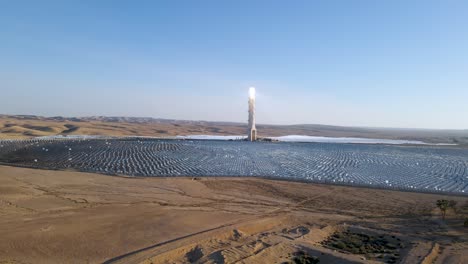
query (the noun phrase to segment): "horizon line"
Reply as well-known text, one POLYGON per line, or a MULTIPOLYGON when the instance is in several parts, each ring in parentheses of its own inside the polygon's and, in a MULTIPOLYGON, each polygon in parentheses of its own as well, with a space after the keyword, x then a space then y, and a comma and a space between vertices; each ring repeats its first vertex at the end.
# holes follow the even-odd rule
MULTIPOLYGON (((28 117, 51 118, 61 118, 65 119, 80 118, 94 118, 98 117, 109 118, 134 118, 147 119, 162 120, 171 121, 194 122, 221 123, 241 124, 245 124, 248 122, 230 121, 209 120, 193 119, 180 119, 166 118, 146 116, 128 116, 100 115, 78 116, 68 116, 54 115, 48 116, 44 115, 22 114, 0 114, 0 117, 28 117)), ((357 126, 345 125, 334 125, 328 124, 308 123, 286 124, 270 124, 260 123, 256 125, 265 126, 321 126, 349 128, 376 129, 403 130, 424 130, 428 131, 432 130, 441 131, 468 131, 468 128, 461 129, 449 128, 432 128, 410 127, 396 127, 374 126, 363 126, 355 125, 357 126)))

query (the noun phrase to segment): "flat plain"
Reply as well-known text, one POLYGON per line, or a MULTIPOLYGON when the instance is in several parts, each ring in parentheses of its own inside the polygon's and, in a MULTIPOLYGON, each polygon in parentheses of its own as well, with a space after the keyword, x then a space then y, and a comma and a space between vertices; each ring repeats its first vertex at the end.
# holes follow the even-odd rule
POLYGON ((119 177, 69 171, 53 171, 0 166, 0 263, 233 263, 282 263, 305 255, 319 258, 322 263, 468 263, 468 229, 463 227, 463 219, 468 215, 468 198, 417 193, 247 178, 226 177, 218 178, 195 177, 159 178, 119 177), (444 222, 434 203, 439 199, 457 200, 457 211, 449 211, 444 222), (344 241, 345 237, 352 238, 352 242, 344 241))

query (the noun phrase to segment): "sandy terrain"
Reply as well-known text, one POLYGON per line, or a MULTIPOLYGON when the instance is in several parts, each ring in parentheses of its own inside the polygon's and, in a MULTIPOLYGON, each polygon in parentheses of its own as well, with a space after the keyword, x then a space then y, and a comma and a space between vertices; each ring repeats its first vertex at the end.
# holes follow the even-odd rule
POLYGON ((229 134, 244 134, 246 129, 244 125, 225 125, 218 127, 213 127, 212 125, 202 122, 197 122, 193 123, 187 122, 166 121, 144 122, 133 122, 125 120, 121 121, 114 121, 87 119, 54 119, 38 117, 30 118, 23 118, 0 116, 0 139, 3 138, 9 139, 14 138, 29 138, 39 136, 62 135, 94 135, 117 136, 151 136, 155 137, 197 134, 214 134, 218 135, 229 134))
MULTIPOLYGON (((241 123, 194 121, 174 120, 147 118, 123 117, 52 117, 0 115, 0 139, 23 138, 29 138, 37 136, 62 135, 94 135, 117 136, 145 136, 162 137, 182 135, 245 135, 247 124, 241 123)), ((258 133, 260 137, 273 137, 291 135, 301 135, 335 137, 349 137, 383 139, 416 140, 431 143, 453 143, 463 146, 468 146, 468 130, 445 130, 411 129, 364 128, 356 127, 346 127, 322 125, 273 125, 257 124, 258 133)))
POLYGON ((401 242, 401 248, 395 249, 399 263, 468 263, 468 231, 461 222, 468 209, 468 198, 412 193, 245 178, 128 178, 73 172, 38 170, 0 166, 0 263, 188 263, 281 263, 291 260, 296 252, 301 251, 319 258, 322 263, 380 263, 383 259, 359 254, 355 255, 325 246, 324 241, 336 232, 347 230, 360 234, 391 236, 401 242), (449 212, 446 223, 442 221, 434 205, 436 200, 441 198, 458 200, 458 213, 449 212))

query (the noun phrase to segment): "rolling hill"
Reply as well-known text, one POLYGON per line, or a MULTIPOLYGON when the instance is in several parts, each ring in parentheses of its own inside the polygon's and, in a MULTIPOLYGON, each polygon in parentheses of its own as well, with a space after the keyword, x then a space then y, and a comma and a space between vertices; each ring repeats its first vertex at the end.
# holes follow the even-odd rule
MULTIPOLYGON (((28 138, 40 136, 59 135, 97 135, 120 136, 145 136, 162 137, 182 135, 244 135, 246 130, 246 124, 240 123, 179 120, 163 119, 147 117, 110 117, 102 116, 80 117, 47 117, 31 115, 0 115, 0 138, 28 138)), ((443 130, 421 129, 376 128, 362 127, 348 127, 312 124, 284 125, 276 125, 258 124, 257 128, 261 137, 274 136, 297 135, 341 137, 375 138, 388 139, 419 140, 432 143, 455 143, 461 145, 468 145, 468 130, 443 130)))

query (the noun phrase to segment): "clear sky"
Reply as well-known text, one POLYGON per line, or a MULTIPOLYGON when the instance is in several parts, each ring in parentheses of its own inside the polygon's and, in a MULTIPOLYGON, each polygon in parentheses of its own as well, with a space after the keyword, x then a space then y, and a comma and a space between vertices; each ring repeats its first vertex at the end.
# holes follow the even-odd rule
POLYGON ((365 1, 361 0, 321 1, 206 1, 202 0, 168 1, 94 1, 0 0, 0 113, 73 116, 105 115, 110 116, 146 116, 178 119, 246 122, 248 86, 257 86, 257 122, 279 124, 317 123, 334 125, 435 128, 468 128, 468 1, 365 1))

